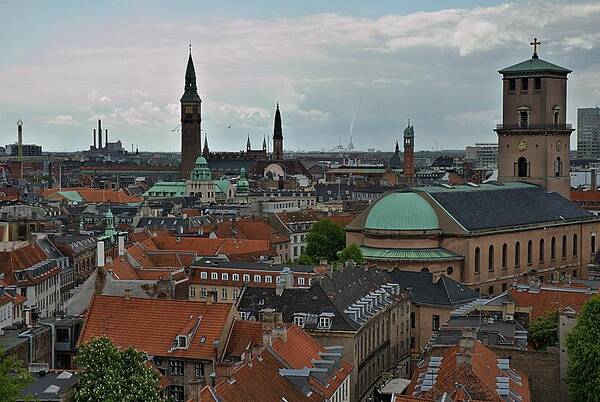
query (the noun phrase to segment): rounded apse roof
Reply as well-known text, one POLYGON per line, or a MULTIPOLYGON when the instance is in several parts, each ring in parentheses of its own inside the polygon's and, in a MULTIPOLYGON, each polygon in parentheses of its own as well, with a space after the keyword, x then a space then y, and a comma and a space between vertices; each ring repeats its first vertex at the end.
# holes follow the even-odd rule
POLYGON ((375 203, 369 212, 365 224, 365 229, 384 230, 397 231, 434 230, 439 229, 439 222, 436 213, 429 203, 416 193, 408 192, 398 192, 389 194, 384 196, 375 203))

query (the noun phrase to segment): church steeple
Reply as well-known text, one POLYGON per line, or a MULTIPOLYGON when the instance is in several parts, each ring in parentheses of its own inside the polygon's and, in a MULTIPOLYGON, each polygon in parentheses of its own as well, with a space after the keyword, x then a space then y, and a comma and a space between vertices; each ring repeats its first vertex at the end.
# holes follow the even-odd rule
POLYGON ((274 121, 273 147, 273 156, 272 154, 274 160, 283 160, 283 140, 282 125, 281 116, 279 108, 279 104, 277 101, 277 104, 274 121))
POLYGON ((181 99, 181 102, 193 102, 200 101, 200 98, 197 92, 196 76, 191 51, 191 44, 190 49, 185 76, 185 83, 184 94, 181 99))
POLYGON ((208 157, 209 155, 209 147, 206 133, 204 136, 204 144, 202 154, 204 157, 208 157))
POLYGON ((397 140, 396 142, 395 149, 395 153, 398 154, 399 152, 399 144, 397 140))
POLYGON ((181 133, 182 137, 181 148, 181 178, 188 178, 192 169, 193 169, 196 158, 201 155, 202 150, 201 131, 201 100, 197 91, 195 70, 191 52, 191 44, 190 49, 185 76, 185 82, 184 93, 181 99, 181 133))
POLYGON ((250 152, 251 148, 250 137, 248 133, 247 140, 246 148, 248 152, 249 150, 250 152))
POLYGON ((267 149, 266 136, 264 136, 263 139, 263 146, 262 144, 263 151, 266 151, 267 149))

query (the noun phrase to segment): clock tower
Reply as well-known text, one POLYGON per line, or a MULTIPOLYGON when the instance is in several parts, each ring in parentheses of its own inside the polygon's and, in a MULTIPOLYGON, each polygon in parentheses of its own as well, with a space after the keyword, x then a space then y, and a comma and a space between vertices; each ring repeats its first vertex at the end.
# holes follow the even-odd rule
POLYGON ((201 100, 197 92, 196 79, 195 71, 191 53, 191 44, 185 77, 185 84, 184 93, 180 101, 181 105, 181 159, 180 172, 182 179, 188 179, 193 168, 197 157, 201 155, 201 100))
POLYGON ((537 51, 540 44, 536 38, 531 44, 534 50, 532 58, 499 71, 503 78, 503 121, 495 130, 498 136, 498 178, 500 182, 522 181, 540 185, 548 191, 554 191, 570 199, 570 161, 569 157, 570 137, 573 130, 566 120, 567 76, 572 71, 540 59, 537 51))

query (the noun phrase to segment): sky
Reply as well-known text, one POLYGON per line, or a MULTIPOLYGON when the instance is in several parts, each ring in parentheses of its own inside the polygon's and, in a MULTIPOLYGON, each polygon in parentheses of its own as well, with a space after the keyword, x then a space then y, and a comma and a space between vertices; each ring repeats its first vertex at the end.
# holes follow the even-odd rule
MULTIPOLYGON (((141 151, 180 151, 180 138, 177 128, 189 45, 191 41, 202 108, 203 129, 212 150, 243 150, 248 134, 254 147, 260 147, 264 136, 271 137, 276 101, 281 105, 286 150, 322 150, 352 141, 357 149, 393 150, 409 118, 415 129, 416 150, 459 149, 476 142, 496 142, 495 124, 501 121, 501 77, 496 71, 531 57, 530 41, 536 36, 542 43, 539 57, 570 69, 567 120, 576 125, 576 107, 593 107, 600 102, 600 1, 547 1, 401 0, 367 1, 341 0, 217 1, 66 1, 0 0, 0 146, 16 141, 16 120, 24 120, 24 142, 41 144, 48 151, 71 151, 89 148, 97 117, 101 117, 112 141, 120 138, 127 150, 138 145, 141 151)), ((572 134, 571 149, 575 149, 576 133, 572 134)))

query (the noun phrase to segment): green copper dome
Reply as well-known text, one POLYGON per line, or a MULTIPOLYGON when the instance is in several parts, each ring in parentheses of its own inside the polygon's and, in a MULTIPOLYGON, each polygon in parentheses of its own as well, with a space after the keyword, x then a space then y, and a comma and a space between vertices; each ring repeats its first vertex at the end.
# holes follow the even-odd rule
POLYGON ((211 171, 208 167, 207 160, 201 156, 196 159, 194 168, 191 173, 191 180, 196 181, 208 181, 212 179, 211 171))
POLYGON ((248 192, 249 190, 249 183, 246 178, 246 172, 243 166, 240 170, 240 177, 236 184, 236 191, 239 192, 248 192))
POLYGON ((417 194, 409 192, 400 192, 386 195, 375 203, 368 213, 365 225, 365 229, 400 231, 404 230, 408 231, 433 230, 439 229, 439 222, 436 213, 427 201, 417 194))

